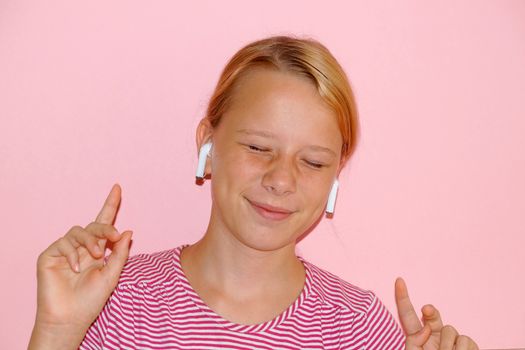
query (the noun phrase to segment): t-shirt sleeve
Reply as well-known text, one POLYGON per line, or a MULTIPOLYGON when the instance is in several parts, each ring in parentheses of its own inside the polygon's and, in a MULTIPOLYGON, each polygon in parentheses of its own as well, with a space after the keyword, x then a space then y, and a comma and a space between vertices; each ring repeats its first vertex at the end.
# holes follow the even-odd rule
POLYGON ((386 349, 393 350, 400 350, 404 349, 405 341, 405 336, 400 326, 389 311, 375 294, 373 294, 373 299, 367 311, 365 321, 367 333, 366 342, 366 350, 382 350, 386 349))

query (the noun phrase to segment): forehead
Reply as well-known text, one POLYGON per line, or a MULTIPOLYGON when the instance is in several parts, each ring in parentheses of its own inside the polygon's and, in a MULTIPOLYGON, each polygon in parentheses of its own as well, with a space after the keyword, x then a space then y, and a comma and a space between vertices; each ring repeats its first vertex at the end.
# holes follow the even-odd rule
POLYGON ((332 143, 342 142, 336 114, 320 95, 314 83, 309 79, 295 73, 283 72, 272 69, 262 68, 255 68, 250 70, 236 82, 231 101, 222 122, 233 128, 267 129, 273 133, 277 132, 285 136, 295 136, 305 138, 309 138, 332 143))
POLYGON ((250 107, 257 107, 262 103, 269 105, 284 102, 292 103, 294 100, 306 108, 314 108, 317 112, 321 112, 327 114, 332 114, 332 110, 319 94, 314 82, 310 79, 297 73, 279 71, 275 69, 259 67, 255 67, 247 70, 237 81, 234 86, 232 94, 232 102, 229 108, 237 108, 250 103, 250 107))

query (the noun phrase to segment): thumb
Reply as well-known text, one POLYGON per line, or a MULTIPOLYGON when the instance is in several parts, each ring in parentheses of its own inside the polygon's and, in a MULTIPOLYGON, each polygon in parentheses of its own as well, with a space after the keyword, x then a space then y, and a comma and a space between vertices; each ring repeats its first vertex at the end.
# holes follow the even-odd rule
POLYGON ((431 329, 430 327, 427 323, 425 326, 415 333, 411 334, 406 337, 406 343, 405 350, 422 350, 424 345, 428 340, 431 334, 431 329))
POLYGON ((119 277, 122 270, 129 256, 130 244, 133 232, 131 231, 125 231, 122 235, 121 239, 114 244, 112 252, 107 259, 107 263, 103 270, 103 274, 105 274, 108 281, 111 285, 112 288, 114 288, 118 282, 119 277))

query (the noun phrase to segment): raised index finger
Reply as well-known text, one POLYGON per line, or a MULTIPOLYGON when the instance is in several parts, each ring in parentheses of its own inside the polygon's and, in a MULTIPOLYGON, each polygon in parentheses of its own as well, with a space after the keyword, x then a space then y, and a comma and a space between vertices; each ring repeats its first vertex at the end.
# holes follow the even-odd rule
POLYGON ((408 291, 405 283, 402 278, 397 278, 395 284, 395 295, 396 303, 401 324, 407 335, 410 335, 415 333, 422 329, 423 327, 413 306, 409 298, 408 291))
POLYGON ((99 223, 112 225, 114 222, 121 198, 121 189, 118 184, 114 184, 107 198, 106 199, 104 204, 95 221, 95 222, 99 223))

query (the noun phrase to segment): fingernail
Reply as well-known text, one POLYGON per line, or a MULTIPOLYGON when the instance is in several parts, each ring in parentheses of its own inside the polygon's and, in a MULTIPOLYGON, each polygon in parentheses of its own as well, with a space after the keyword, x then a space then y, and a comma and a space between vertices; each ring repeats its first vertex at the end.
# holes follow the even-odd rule
POLYGON ((93 249, 96 254, 100 254, 102 253, 100 248, 98 247, 100 246, 95 246, 94 249, 93 249))
POLYGON ((74 271, 78 273, 80 272, 79 265, 77 262, 74 267, 74 271))

